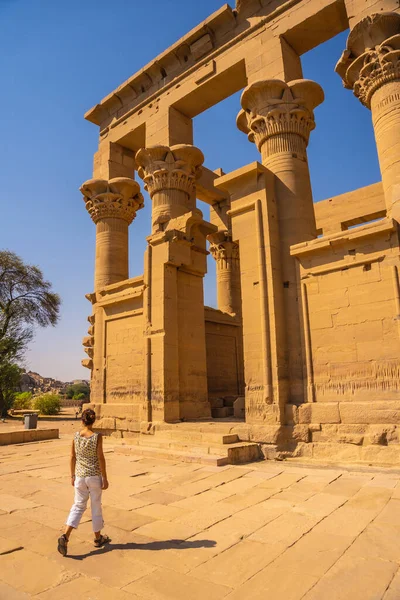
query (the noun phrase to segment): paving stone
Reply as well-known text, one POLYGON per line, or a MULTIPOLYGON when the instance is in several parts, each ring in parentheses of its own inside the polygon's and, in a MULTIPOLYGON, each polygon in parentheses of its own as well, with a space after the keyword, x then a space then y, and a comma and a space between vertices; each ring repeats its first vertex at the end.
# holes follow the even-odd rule
POLYGON ((166 521, 171 521, 187 514, 184 509, 171 505, 156 504, 152 504, 136 510, 135 513, 139 515, 150 517, 154 519, 160 519, 166 521))
POLYGON ((230 588, 220 585, 203 581, 189 575, 180 574, 161 568, 142 578, 134 584, 127 586, 124 590, 136 594, 144 600, 182 600, 190 598, 192 600, 219 600, 225 597, 229 593, 230 588))
POLYGON ((0 598, 3 600, 30 600, 31 596, 23 592, 19 591, 8 585, 0 581, 0 598))
POLYGON ((172 506, 190 511, 198 511, 213 505, 221 501, 225 501, 227 499, 224 495, 213 489, 214 490, 209 490, 191 497, 185 498, 171 504, 172 506))
POLYGON ((217 503, 214 505, 209 506, 198 511, 190 511, 183 514, 174 520, 175 523, 190 525, 194 527, 199 531, 206 529, 219 522, 230 517, 234 512, 231 506, 221 503, 217 503))
POLYGON ((168 505, 169 504, 175 503, 180 500, 183 499, 183 495, 180 495, 172 493, 152 491, 147 491, 149 492, 144 492, 138 495, 132 496, 137 500, 142 501, 140 500, 146 501, 149 503, 160 504, 164 504, 168 505))
POLYGON ((202 540, 205 538, 213 542, 213 546, 208 549, 209 555, 214 555, 224 551, 228 548, 239 542, 253 533, 257 526, 254 522, 241 519, 235 515, 220 522, 206 530, 194 536, 187 541, 190 542, 194 542, 202 540))
POLYGON ((390 523, 380 522, 374 520, 357 538, 346 553, 347 556, 381 559, 400 563, 400 549, 399 536, 400 532, 398 527, 393 527, 390 523))
POLYGON ((277 489, 283 489, 291 486, 296 483, 304 477, 304 475, 300 474, 281 473, 274 477, 270 479, 266 480, 260 484, 260 487, 263 487, 277 489))
POLYGON ((398 565, 394 563, 382 560, 360 558, 344 555, 332 568, 315 586, 309 593, 305 595, 304 600, 349 600, 376 600, 381 599, 398 569, 398 565))
POLYGON ((400 571, 399 569, 394 577, 389 586, 385 594, 382 599, 383 600, 399 600, 400 596, 400 571))
POLYGON ((1 565, 0 580, 14 588, 32 595, 37 594, 49 588, 57 585, 62 582, 64 570, 60 568, 57 564, 47 558, 26 550, 19 551, 1 556, 1 565))
POLYGON ((346 535, 336 535, 321 533, 311 530, 283 553, 275 562, 276 567, 281 567, 283 571, 292 570, 299 572, 304 572, 314 577, 321 578, 336 562, 345 552, 353 542, 354 538, 346 535))
POLYGON ((371 522, 375 518, 376 514, 374 511, 355 508, 351 506, 348 503, 338 509, 315 526, 315 530, 321 533, 331 534, 336 535, 339 531, 346 532, 347 535, 355 537, 361 533, 371 522))
POLYGON ((80 577, 44 592, 35 597, 39 600, 92 600, 139 600, 139 596, 117 589, 106 586, 93 579, 85 577, 80 577))
MULTIPOLYGON (((133 547, 124 551, 119 549, 115 549, 111 543, 104 548, 100 549, 93 548, 90 552, 73 560, 73 569, 81 573, 93 578, 110 587, 120 589, 133 582, 154 571, 156 567, 136 559, 135 560, 136 552, 133 547)), ((66 559, 67 567, 72 559, 66 559)))
POLYGON ((278 517, 292 509, 292 505, 287 502, 271 498, 265 501, 236 513, 238 517, 242 518, 254 523, 260 527, 272 521, 278 517))
POLYGON ((152 517, 141 515, 134 511, 122 510, 114 508, 109 509, 105 508, 104 511, 104 521, 120 529, 124 529, 126 531, 132 531, 155 520, 152 517))
MULTIPOLYGON (((226 597, 226 600, 270 600, 301 600, 306 592, 312 588, 319 580, 305 572, 285 570, 283 573, 280 565, 278 568, 272 563, 226 597)), ((322 596, 317 600, 326 600, 322 596)))
POLYGON ((256 505, 266 500, 275 494, 274 490, 272 489, 261 488, 258 486, 243 494, 236 494, 227 498, 222 501, 232 506, 236 512, 256 505))
POLYGON ((14 551, 21 550, 23 547, 19 544, 12 541, 11 540, 0 537, 0 556, 4 554, 7 554, 14 551))
POLYGON ((350 507, 355 507, 361 509, 374 510, 377 514, 385 506, 391 497, 392 493, 391 489, 376 487, 363 487, 360 491, 355 494, 352 498, 350 498, 347 505, 350 507))
POLYGON ((224 552, 212 558, 211 560, 191 571, 191 575, 205 580, 235 588, 242 584, 253 576, 277 558, 283 552, 284 546, 277 544, 264 544, 252 541, 246 540, 235 545, 224 552))
POLYGON ((213 554, 210 554, 209 549, 213 547, 215 543, 207 538, 206 532, 204 532, 204 539, 200 539, 195 541, 190 540, 178 543, 173 541, 165 540, 158 541, 153 539, 135 534, 132 534, 131 544, 134 548, 140 561, 149 563, 156 566, 170 569, 179 573, 187 573, 196 567, 208 561, 212 558, 213 554))
POLYGON ((331 494, 350 497, 357 493, 361 488, 365 484, 369 481, 369 477, 353 477, 343 476, 329 484, 325 489, 324 492, 328 494, 331 494))
POLYGON ((271 539, 276 543, 281 543, 289 546, 297 541, 301 537, 313 528, 318 521, 317 518, 312 517, 298 513, 287 513, 282 515, 255 532, 250 537, 251 540, 261 542, 271 543, 271 539))
POLYGON ((322 493, 316 494, 306 501, 294 507, 292 512, 297 512, 308 515, 322 518, 327 516, 332 513, 347 502, 348 498, 345 496, 334 495, 322 493))
POLYGON ((39 506, 37 503, 11 495, 7 494, 0 494, 0 507, 4 512, 8 513, 12 513, 19 510, 35 508, 39 506))
POLYGON ((190 525, 158 520, 147 524, 135 530, 137 534, 146 536, 158 540, 185 540, 197 534, 199 530, 198 528, 190 525))

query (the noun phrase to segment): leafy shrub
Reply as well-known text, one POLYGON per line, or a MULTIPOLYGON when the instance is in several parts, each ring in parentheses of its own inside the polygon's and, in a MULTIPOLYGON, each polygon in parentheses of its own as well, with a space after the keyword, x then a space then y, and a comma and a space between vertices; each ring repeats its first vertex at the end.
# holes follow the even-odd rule
POLYGON ((74 400, 78 400, 78 401, 86 399, 86 395, 83 393, 77 393, 79 394, 75 394, 73 398, 74 400))
POLYGON ((90 389, 87 384, 82 383, 79 383, 75 384, 69 385, 66 391, 66 397, 69 399, 76 399, 77 394, 83 394, 85 398, 90 396, 90 389))
POLYGON ((32 405, 32 393, 30 392, 24 392, 20 393, 16 393, 14 398, 13 405, 13 409, 18 410, 30 409, 32 405))
POLYGON ((61 404, 60 399, 58 395, 50 394, 45 394, 40 396, 35 399, 34 405, 35 409, 40 411, 41 414, 46 415, 54 415, 60 413, 61 404))

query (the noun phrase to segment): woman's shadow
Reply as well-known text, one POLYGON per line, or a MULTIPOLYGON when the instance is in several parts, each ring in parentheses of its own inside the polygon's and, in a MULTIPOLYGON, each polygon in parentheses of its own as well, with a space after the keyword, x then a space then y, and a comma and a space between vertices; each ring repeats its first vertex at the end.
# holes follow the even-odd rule
POLYGON ((99 549, 84 554, 78 555, 68 554, 67 557, 74 560, 83 560, 88 557, 107 553, 116 550, 134 550, 155 551, 172 549, 177 550, 184 550, 200 548, 210 548, 215 547, 216 542, 212 540, 202 540, 190 541, 175 539, 171 539, 169 540, 157 541, 145 543, 137 543, 133 542, 123 543, 109 543, 99 549))

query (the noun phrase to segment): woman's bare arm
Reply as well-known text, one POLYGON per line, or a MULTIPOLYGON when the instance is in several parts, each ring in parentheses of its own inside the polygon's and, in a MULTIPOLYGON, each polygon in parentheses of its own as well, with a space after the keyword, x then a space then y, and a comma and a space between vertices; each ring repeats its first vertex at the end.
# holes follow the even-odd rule
POLYGON ((72 442, 70 458, 70 467, 71 479, 71 483, 74 487, 75 479, 75 474, 76 460, 75 445, 73 440, 72 442))
POLYGON ((100 434, 98 437, 97 452, 97 454, 100 466, 102 478, 102 489, 105 490, 109 487, 107 476, 106 467, 106 463, 103 450, 103 442, 102 437, 100 434))

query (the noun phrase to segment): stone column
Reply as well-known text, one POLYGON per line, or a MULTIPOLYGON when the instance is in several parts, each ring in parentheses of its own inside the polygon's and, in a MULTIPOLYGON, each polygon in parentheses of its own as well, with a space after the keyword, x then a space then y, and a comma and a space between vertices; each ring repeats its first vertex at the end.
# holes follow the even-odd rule
POLYGON ((215 234, 211 234, 208 238, 210 245, 209 250, 216 261, 217 279, 217 299, 218 309, 224 312, 240 316, 241 312, 240 266, 239 255, 239 247, 237 243, 233 242, 230 234, 226 231, 220 231, 215 234))
POLYGON ((388 216, 400 222, 400 59, 400 15, 392 12, 382 12, 366 17, 356 24, 350 33, 347 42, 347 47, 336 67, 336 71, 342 78, 346 88, 351 89, 364 106, 371 109, 384 192, 388 216))
POLYGON ((143 180, 152 200, 152 234, 148 239, 145 273, 148 300, 145 308, 147 353, 148 357, 146 383, 149 421, 170 421, 210 417, 210 405, 208 401, 207 383, 203 279, 206 272, 206 235, 216 232, 216 227, 204 221, 200 210, 196 209, 196 182, 204 157, 200 150, 190 145, 156 146, 140 149, 136 155, 139 175, 143 180))
POLYGON ((172 146, 156 146, 140 149, 136 155, 136 160, 138 167, 138 173, 145 183, 145 188, 152 200, 152 232, 154 233, 165 230, 170 220, 181 216, 196 209, 195 182, 200 173, 199 168, 205 159, 202 152, 194 146, 183 144, 172 146))
POLYGON ((243 91, 241 101, 243 110, 238 115, 238 128, 248 134, 249 140, 255 143, 261 154, 263 165, 275 174, 275 191, 279 224, 280 255, 284 300, 283 313, 278 320, 286 330, 286 345, 284 370, 288 373, 288 401, 298 403, 304 400, 302 344, 299 304, 299 291, 297 282, 295 261, 290 255, 290 247, 295 244, 313 239, 317 237, 312 194, 306 150, 310 133, 315 127, 313 111, 324 99, 323 91, 317 83, 307 80, 296 80, 288 83, 278 80, 265 80, 254 83, 243 91))
POLYGON ((80 189, 83 194, 87 210, 96 226, 95 290, 114 283, 128 279, 129 275, 128 264, 128 227, 135 217, 137 210, 143 207, 143 197, 138 183, 129 178, 122 177, 108 180, 93 179, 84 183, 80 189))

